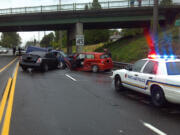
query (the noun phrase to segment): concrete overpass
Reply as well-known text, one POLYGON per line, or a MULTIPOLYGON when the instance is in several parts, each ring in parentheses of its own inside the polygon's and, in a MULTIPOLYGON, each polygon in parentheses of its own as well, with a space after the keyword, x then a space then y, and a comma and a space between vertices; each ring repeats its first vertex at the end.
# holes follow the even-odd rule
MULTIPOLYGON (((142 0, 142 4, 139 8, 138 3, 134 3, 134 6, 131 5, 129 0, 124 1, 104 2, 100 3, 102 9, 92 10, 85 10, 85 6, 87 5, 91 7, 93 3, 70 4, 64 5, 40 6, 36 7, 29 7, 9 9, 4 9, 0 10, 0 32, 23 31, 60 30, 68 30, 68 39, 70 47, 69 48, 68 53, 71 53, 72 49, 71 47, 72 41, 75 37, 75 35, 83 35, 83 29, 102 29, 109 28, 107 29, 118 28, 125 28, 150 27, 150 24, 153 17, 153 0, 142 0)), ((174 24, 176 17, 180 12, 180 3, 173 3, 172 5, 166 6, 159 6, 159 25, 174 24)))

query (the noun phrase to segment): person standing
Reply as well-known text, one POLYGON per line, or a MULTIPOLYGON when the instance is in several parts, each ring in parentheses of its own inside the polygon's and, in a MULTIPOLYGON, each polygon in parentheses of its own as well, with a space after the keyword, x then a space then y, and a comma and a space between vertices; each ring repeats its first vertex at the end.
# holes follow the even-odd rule
POLYGON ((21 48, 19 46, 18 50, 19 52, 19 56, 21 56, 21 48))
POLYGON ((140 7, 142 3, 142 0, 138 0, 138 6, 140 7))
POLYGON ((112 54, 111 53, 108 49, 104 49, 104 53, 110 57, 111 58, 112 58, 112 54))
POLYGON ((13 55, 15 55, 16 49, 16 47, 13 47, 13 55))
POLYGON ((134 7, 134 4, 135 0, 130 0, 130 6, 133 7, 134 7))

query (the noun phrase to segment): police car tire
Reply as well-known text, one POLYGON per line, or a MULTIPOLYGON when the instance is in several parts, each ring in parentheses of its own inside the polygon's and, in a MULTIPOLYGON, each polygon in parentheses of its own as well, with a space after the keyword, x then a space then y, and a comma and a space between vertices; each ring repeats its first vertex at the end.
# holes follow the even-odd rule
POLYGON ((92 67, 92 71, 93 73, 97 73, 99 69, 97 65, 93 65, 92 67))
POLYGON ((116 92, 122 92, 124 90, 121 82, 121 78, 118 76, 116 76, 115 79, 114 83, 116 92))
POLYGON ((157 86, 156 86, 152 88, 151 95, 153 105, 157 107, 163 107, 166 103, 166 101, 163 90, 159 87, 157 86))

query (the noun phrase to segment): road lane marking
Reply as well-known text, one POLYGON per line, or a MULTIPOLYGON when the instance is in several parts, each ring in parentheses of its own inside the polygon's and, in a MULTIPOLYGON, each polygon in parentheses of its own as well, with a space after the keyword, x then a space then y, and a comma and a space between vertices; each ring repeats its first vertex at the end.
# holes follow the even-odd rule
POLYGON ((74 81, 78 81, 77 80, 70 76, 71 75, 65 74, 67 77, 74 81))
POLYGON ((2 72, 11 65, 15 62, 17 58, 16 58, 13 60, 8 64, 1 69, 0 70, 0 74, 2 72))
POLYGON ((145 122, 142 122, 144 126, 148 128, 159 135, 167 135, 167 134, 158 129, 150 124, 145 122))
POLYGON ((11 117, 13 105, 14 97, 15 89, 17 77, 19 67, 19 63, 17 63, 15 72, 12 82, 12 84, 9 97, 7 107, 5 116, 2 129, 1 135, 9 135, 9 131, 10 127, 11 117))
POLYGON ((0 110, 0 125, 2 120, 2 119, 4 111, 4 110, 7 100, 10 89, 11 84, 12 80, 12 78, 9 78, 8 82, 5 89, 2 100, 1 99, 0 110))

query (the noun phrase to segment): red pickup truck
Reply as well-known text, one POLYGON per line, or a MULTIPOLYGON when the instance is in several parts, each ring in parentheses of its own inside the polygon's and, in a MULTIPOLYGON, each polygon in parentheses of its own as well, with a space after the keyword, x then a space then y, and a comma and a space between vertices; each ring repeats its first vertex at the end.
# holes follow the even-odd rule
POLYGON ((71 58, 71 69, 83 71, 91 71, 95 72, 102 71, 108 71, 112 69, 113 68, 113 64, 112 60, 108 55, 104 53, 94 52, 84 52, 86 53, 81 53, 73 55, 71 58))

